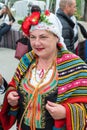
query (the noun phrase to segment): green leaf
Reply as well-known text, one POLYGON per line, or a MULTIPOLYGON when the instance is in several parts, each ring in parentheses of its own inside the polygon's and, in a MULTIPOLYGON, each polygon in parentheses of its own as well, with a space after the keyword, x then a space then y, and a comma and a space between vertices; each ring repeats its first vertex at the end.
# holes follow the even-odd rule
POLYGON ((18 22, 17 20, 18 24, 20 24, 21 25, 23 21, 24 20, 18 20, 18 22))

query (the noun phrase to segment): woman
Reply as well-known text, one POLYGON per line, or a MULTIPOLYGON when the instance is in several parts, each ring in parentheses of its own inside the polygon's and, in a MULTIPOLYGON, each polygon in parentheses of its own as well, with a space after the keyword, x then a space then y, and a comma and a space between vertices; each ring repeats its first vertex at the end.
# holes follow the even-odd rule
POLYGON ((12 25, 15 20, 10 10, 7 5, 4 5, 2 9, 0 11, 0 18, 2 18, 3 22, 0 26, 0 42, 2 40, 2 36, 8 32, 11 28, 12 25))
POLYGON ((22 25, 22 29, 24 33, 30 37, 31 46, 33 50, 23 56, 10 83, 5 97, 4 104, 2 110, 0 114, 0 120, 4 129, 4 130, 8 130, 14 123, 17 119, 17 129, 20 130, 81 130, 85 129, 86 125, 85 121, 86 119, 86 114, 87 92, 87 66, 79 57, 72 53, 67 50, 65 50, 61 43, 61 35, 59 30, 59 26, 57 23, 57 17, 53 14, 46 11, 43 15, 38 12, 32 13, 29 17, 25 19, 22 25))

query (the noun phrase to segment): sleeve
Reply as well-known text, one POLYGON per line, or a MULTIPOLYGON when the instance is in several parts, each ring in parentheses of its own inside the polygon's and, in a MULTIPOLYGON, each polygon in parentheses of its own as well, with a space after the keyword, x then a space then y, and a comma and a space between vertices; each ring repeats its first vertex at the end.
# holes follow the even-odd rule
POLYGON ((67 104, 65 105, 66 111, 66 124, 67 130, 81 130, 79 129, 84 130, 85 130, 86 122, 86 109, 84 104, 83 103, 79 104, 77 103, 73 103, 75 104, 67 104))
POLYGON ((60 128, 61 129, 65 126, 67 130, 85 130, 86 128, 86 109, 85 105, 87 104, 80 103, 82 104, 76 103, 72 104, 68 103, 66 104, 62 104, 65 106, 66 110, 66 119, 64 120, 65 119, 61 120, 55 120, 55 129, 58 130, 60 128))
POLYGON ((1 14, 0 17, 1 19, 3 16, 3 14, 1 14))
POLYGON ((8 85, 7 81, 3 78, 2 85, 0 87, 0 93, 3 94, 7 89, 8 85))
POLYGON ((4 84, 3 84, 5 88, 6 91, 8 87, 8 85, 7 81, 3 78, 4 84))
POLYGON ((27 54, 23 56, 20 61, 17 68, 15 73, 11 81, 8 85, 8 88, 5 95, 3 104, 0 114, 0 123, 1 123, 4 130, 8 130, 12 127, 16 120, 19 108, 18 106, 13 106, 15 107, 10 106, 7 100, 7 95, 8 97, 9 92, 13 91, 17 91, 17 88, 21 79, 23 75, 26 71, 27 70, 30 63, 27 55, 29 54, 27 54))
POLYGON ((83 25, 80 23, 78 23, 78 25, 80 28, 81 32, 85 39, 86 37, 87 39, 87 32, 83 25))
MULTIPOLYGON (((65 107, 66 111, 66 116, 65 120, 55 120, 55 128, 57 128, 56 130, 59 128, 57 127, 61 127, 65 126, 67 130, 86 130, 87 124, 86 120, 87 116, 87 66, 79 57, 75 55, 74 59, 76 56, 78 59, 76 64, 76 61, 74 65, 73 63, 75 62, 71 62, 71 64, 73 64, 69 69, 70 72, 70 69, 73 70, 73 67, 72 66, 75 66, 74 71, 73 73, 71 70, 71 73, 64 75, 64 79, 63 81, 63 76, 60 76, 59 79, 60 80, 58 86, 58 90, 57 103, 59 103, 63 105, 65 107), (61 91, 64 90, 64 89, 61 88, 65 88, 65 90, 66 91, 61 91), (63 124, 60 126, 58 125, 63 124), (63 85, 60 84, 62 83, 63 85), (66 75, 66 79, 65 77, 66 75)), ((64 63, 63 66, 64 68, 64 63)), ((65 65, 67 65, 66 63, 65 65)), ((70 64, 70 61, 69 62, 70 64)), ((68 70, 67 71, 68 73, 68 70)))
POLYGON ((15 19, 12 15, 12 21, 15 22, 15 19))
POLYGON ((3 129, 5 130, 9 130, 14 124, 15 123, 18 111, 18 106, 11 107, 8 102, 7 99, 8 92, 6 92, 4 99, 3 105, 0 112, 0 123, 3 129))
POLYGON ((0 94, 3 94, 5 92, 5 88, 3 84, 0 86, 0 94))

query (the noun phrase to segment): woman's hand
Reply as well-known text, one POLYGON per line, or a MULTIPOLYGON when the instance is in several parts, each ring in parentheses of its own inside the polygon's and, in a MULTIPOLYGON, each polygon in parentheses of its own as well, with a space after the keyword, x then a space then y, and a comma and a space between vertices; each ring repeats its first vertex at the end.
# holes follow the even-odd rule
POLYGON ((60 104, 52 103, 54 102, 47 101, 46 108, 50 114, 53 118, 54 119, 62 119, 66 118, 66 111, 65 107, 60 104))
POLYGON ((9 21, 8 25, 12 25, 14 23, 11 21, 9 21))
POLYGON ((9 93, 7 97, 8 102, 11 106, 15 106, 18 105, 18 101, 19 97, 18 93, 15 91, 13 91, 9 93))
POLYGON ((0 15, 4 14, 4 10, 2 8, 0 11, 0 15))

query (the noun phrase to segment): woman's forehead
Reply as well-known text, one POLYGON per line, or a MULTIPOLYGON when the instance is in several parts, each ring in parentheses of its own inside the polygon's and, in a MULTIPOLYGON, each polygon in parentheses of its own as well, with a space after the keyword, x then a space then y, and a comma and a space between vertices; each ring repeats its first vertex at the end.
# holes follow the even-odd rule
POLYGON ((52 35, 54 34, 47 30, 34 30, 30 32, 30 35, 52 35))
POLYGON ((4 9, 6 9, 5 5, 3 8, 4 9))

